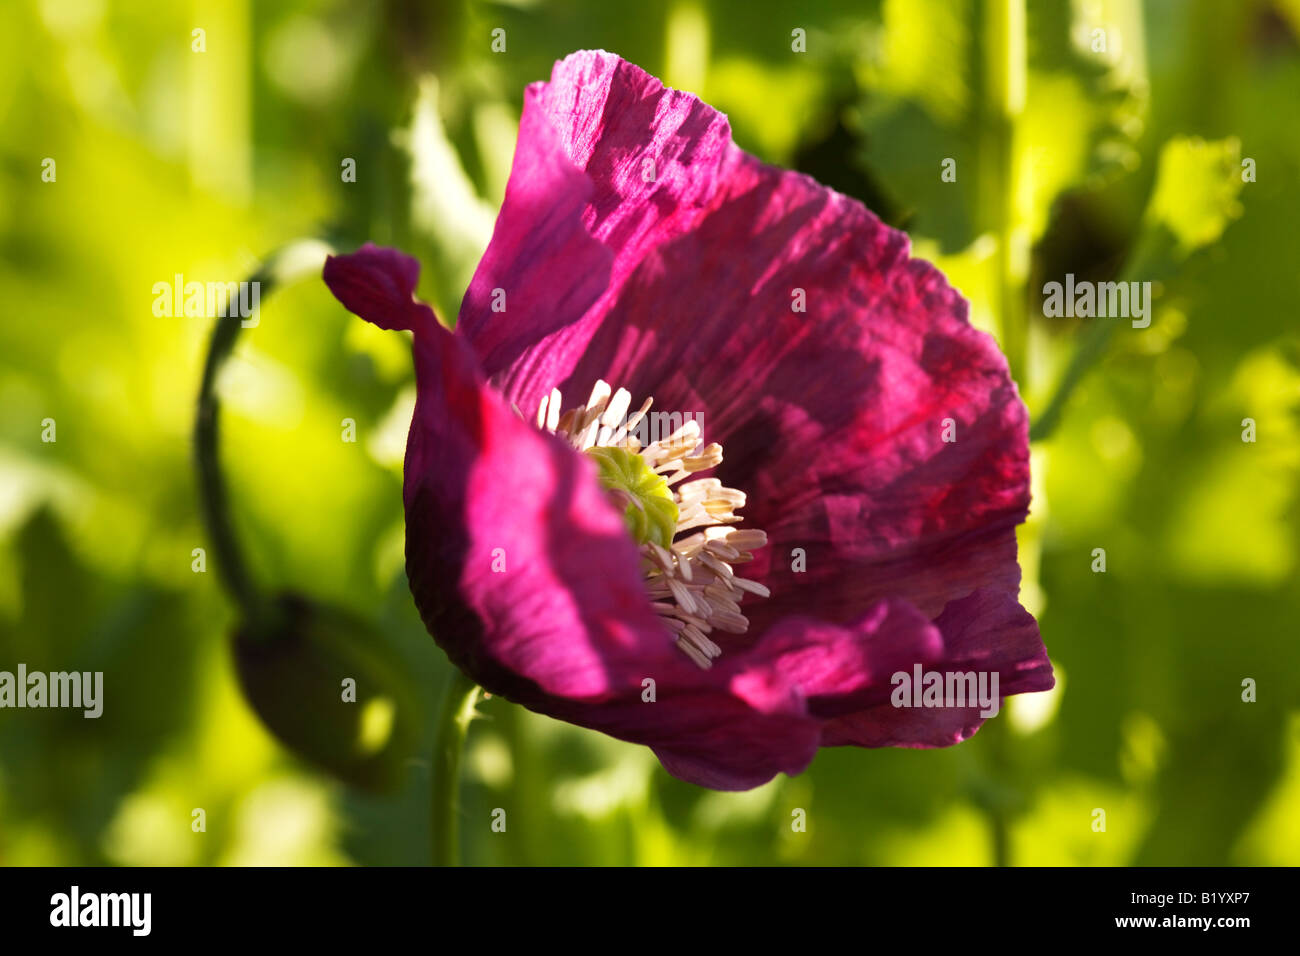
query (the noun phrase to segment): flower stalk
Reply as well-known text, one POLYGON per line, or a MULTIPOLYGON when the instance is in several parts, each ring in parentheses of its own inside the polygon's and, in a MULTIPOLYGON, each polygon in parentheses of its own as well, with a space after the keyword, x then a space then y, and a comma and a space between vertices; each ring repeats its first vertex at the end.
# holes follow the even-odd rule
POLYGON ((982 35, 981 128, 981 191, 984 225, 997 239, 995 259, 997 302, 1003 348, 1013 379, 1026 388, 1027 318, 1025 306, 1028 240, 1022 197, 1028 185, 1017 142, 1017 126, 1024 109, 1027 79, 1026 46, 1026 14, 1024 0, 996 0, 985 7, 982 35))
MULTIPOLYGON (((217 375, 232 352, 242 327, 242 318, 237 314, 217 318, 209 343, 197 405, 194 438, 201 512, 214 555, 218 578, 246 622, 258 622, 263 616, 264 600, 255 584, 235 531, 229 496, 218 453, 220 403, 216 388, 217 375)), ((249 283, 259 283, 261 295, 267 293, 275 284, 275 279, 263 270, 250 276, 249 283)))
POLYGON ((432 859, 435 866, 459 866, 459 771, 464 744, 480 691, 479 686, 458 669, 453 668, 443 698, 435 729, 433 751, 431 813, 432 859))

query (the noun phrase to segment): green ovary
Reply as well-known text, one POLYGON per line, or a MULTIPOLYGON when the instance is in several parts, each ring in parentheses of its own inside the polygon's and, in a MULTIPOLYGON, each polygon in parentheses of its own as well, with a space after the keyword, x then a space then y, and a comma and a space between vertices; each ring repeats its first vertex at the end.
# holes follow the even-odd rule
POLYGON ((641 544, 652 542, 666 548, 670 545, 675 533, 678 517, 678 509, 665 479, 654 472, 640 455, 621 447, 591 447, 585 452, 596 462, 600 484, 610 492, 621 492, 633 498, 636 503, 627 502, 624 511, 624 520, 633 537, 641 544))

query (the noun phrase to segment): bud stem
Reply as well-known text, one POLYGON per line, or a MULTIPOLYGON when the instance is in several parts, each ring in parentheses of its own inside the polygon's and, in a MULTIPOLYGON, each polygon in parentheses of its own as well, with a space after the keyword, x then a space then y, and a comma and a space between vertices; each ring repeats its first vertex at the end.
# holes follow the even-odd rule
MULTIPOLYGON (((245 319, 236 309, 217 319, 209 342, 198 399, 194 431, 194 444, 201 511, 215 557, 218 577, 247 624, 260 629, 269 606, 256 585, 235 532, 226 483, 220 466, 218 447, 218 428, 220 405, 216 387, 219 372, 232 353, 245 319)), ((332 249, 318 240, 302 239, 278 248, 262 267, 251 275, 246 284, 257 289, 259 303, 277 287, 312 274, 319 275, 322 263, 332 249)))
MULTIPOLYGON (((218 455, 218 426, 220 405, 216 390, 218 373, 232 352, 241 329, 242 318, 237 313, 218 318, 214 326, 205 363, 197 406, 194 440, 201 510, 213 549, 218 577, 231 598, 238 606, 245 621, 252 622, 259 620, 263 602, 250 573, 234 529, 227 490, 218 455)), ((273 284, 269 276, 257 272, 249 282, 260 282, 261 294, 265 295, 273 284)))
POLYGON ((433 865, 438 866, 459 866, 459 770, 463 747, 481 688, 457 668, 453 668, 444 695, 435 730, 431 808, 433 865))

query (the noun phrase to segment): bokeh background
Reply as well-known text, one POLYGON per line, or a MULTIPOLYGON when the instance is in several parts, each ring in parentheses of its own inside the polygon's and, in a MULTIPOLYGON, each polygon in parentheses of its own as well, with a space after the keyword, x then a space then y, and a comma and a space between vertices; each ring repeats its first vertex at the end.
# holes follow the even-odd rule
MULTIPOLYGON (((222 374, 222 453, 237 520, 259 580, 348 609, 371 661, 359 691, 368 711, 359 744, 387 763, 396 786, 378 794, 323 771, 271 736, 238 684, 229 641, 239 621, 212 568, 193 571, 193 548, 209 546, 199 515, 190 431, 211 320, 153 315, 154 282, 245 279, 271 251, 306 237, 350 248, 368 239, 409 249, 423 260, 422 294, 450 318, 489 234, 509 169, 523 88, 576 48, 608 48, 727 112, 740 145, 861 199, 946 271, 1008 354, 1035 421, 1033 514, 1021 537, 1025 603, 1037 614, 1059 679, 1054 692, 1015 700, 971 742, 943 751, 824 750, 808 773, 742 794, 710 793, 670 779, 647 751, 488 700, 471 729, 464 769, 463 856, 480 864, 1300 864, 1300 588, 1296 577, 1300 531, 1300 271, 1300 1, 1031 2, 1021 23, 1014 0, 555 2, 6 0, 0 14, 0 669, 105 671, 105 712, 97 721, 69 711, 0 710, 0 861, 4 864, 417 864, 427 861, 431 725, 448 666, 417 620, 402 571, 401 455, 413 397, 408 347, 345 314, 312 273, 275 291, 222 374), (1156 281, 1153 324, 1043 318, 1041 286, 1064 277, 1156 281), (491 832, 492 809, 507 810, 507 832, 491 832), (791 832, 793 809, 807 810, 807 833, 791 832), (956 159, 956 182, 941 180, 943 159, 956 159), (1257 681, 1257 701, 1242 701, 1244 679, 1257 681)), ((309 725, 338 703, 334 669, 324 696, 291 666, 262 694, 309 725)))

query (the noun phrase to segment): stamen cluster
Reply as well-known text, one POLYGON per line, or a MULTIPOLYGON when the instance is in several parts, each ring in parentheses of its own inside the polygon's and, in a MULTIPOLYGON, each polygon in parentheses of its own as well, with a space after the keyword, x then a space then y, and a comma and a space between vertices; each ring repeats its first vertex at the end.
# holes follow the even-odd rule
MULTIPOLYGON (((667 436, 642 445, 635 432, 654 402, 648 397, 638 411, 628 416, 632 396, 623 388, 613 391, 607 383, 598 380, 586 404, 561 411, 561 393, 555 388, 539 405, 537 425, 571 443, 576 450, 589 453, 592 448, 622 448, 639 455, 647 469, 663 477, 677 507, 676 523, 667 546, 650 539, 639 541, 648 592, 653 606, 681 650, 702 668, 708 668, 724 649, 712 638, 713 633, 744 634, 750 625, 740 605, 747 594, 769 597, 770 591, 760 583, 737 576, 732 566, 752 561, 754 551, 768 543, 763 530, 734 527, 743 520, 736 513, 747 501, 744 492, 723 486, 718 478, 687 478, 720 465, 724 452, 718 443, 703 444, 699 422, 691 418, 667 436)), ((645 508, 636 494, 626 489, 612 488, 610 493, 621 507, 645 508)))

